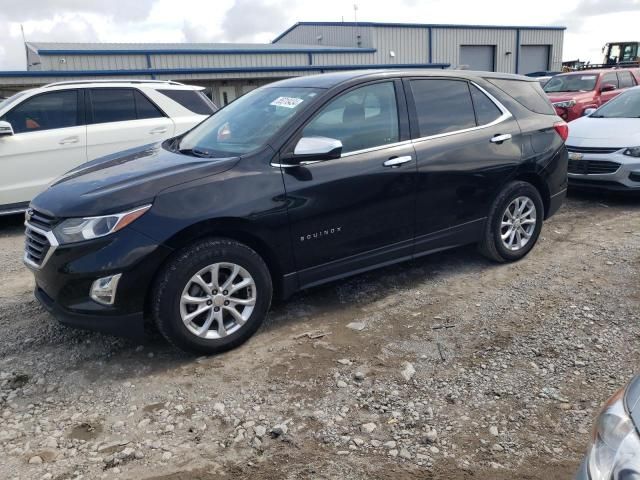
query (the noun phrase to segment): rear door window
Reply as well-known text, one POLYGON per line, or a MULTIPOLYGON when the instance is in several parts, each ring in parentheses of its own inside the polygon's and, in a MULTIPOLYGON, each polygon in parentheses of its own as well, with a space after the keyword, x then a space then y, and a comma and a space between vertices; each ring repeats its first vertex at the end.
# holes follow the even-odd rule
POLYGON ((91 101, 94 124, 128 121, 137 119, 136 108, 133 89, 117 88, 100 88, 91 90, 91 101))
POLYGON ((610 72, 612 73, 607 73, 603 75, 601 83, 601 87, 609 84, 614 85, 616 89, 619 88, 618 82, 618 78, 615 72, 610 72))
POLYGON ((26 100, 14 108, 0 119, 11 123, 15 134, 20 133, 73 127, 81 124, 78 105, 78 90, 66 90, 37 95, 26 100))
POLYGON ((627 71, 621 71, 617 72, 619 83, 619 88, 628 88, 634 86, 635 86, 635 81, 631 73, 627 71))
POLYGON ((442 79, 410 80, 411 89, 414 99, 419 136, 423 137, 462 130, 476 126, 475 114, 469 88, 466 81, 442 79))
POLYGON ((399 127, 395 88, 393 82, 383 82, 354 89, 339 96, 323 108, 317 116, 306 125, 303 131, 303 137, 321 136, 340 140, 343 145, 343 153, 381 146, 399 141, 399 127))
POLYGON ((470 85, 471 94, 475 111, 477 123, 479 126, 488 124, 496 120, 502 116, 502 112, 493 101, 489 98, 479 89, 474 85, 470 85))
POLYGON ((216 111, 216 107, 202 92, 193 90, 185 90, 163 89, 158 91, 172 100, 176 102, 185 108, 196 114, 203 115, 211 115, 216 111))

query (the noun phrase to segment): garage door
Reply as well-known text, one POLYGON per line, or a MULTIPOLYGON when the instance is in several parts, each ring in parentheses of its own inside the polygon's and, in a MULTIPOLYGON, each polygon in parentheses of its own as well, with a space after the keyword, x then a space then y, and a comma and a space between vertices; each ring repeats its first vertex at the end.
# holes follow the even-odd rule
POLYGON ((525 45, 521 47, 520 58, 520 66, 518 73, 523 74, 549 70, 550 45, 525 45))
POLYGON ((460 47, 460 66, 466 66, 469 70, 490 71, 495 71, 495 46, 491 45, 464 45, 460 47))

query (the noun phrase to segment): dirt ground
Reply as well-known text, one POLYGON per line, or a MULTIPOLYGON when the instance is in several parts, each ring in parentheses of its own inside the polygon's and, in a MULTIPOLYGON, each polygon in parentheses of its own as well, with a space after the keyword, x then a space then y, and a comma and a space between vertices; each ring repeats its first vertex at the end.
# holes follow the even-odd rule
POLYGON ((108 478, 168 480, 259 479, 406 479, 539 479, 571 478, 584 454, 594 417, 607 397, 630 379, 640 362, 637 345, 640 333, 640 198, 572 195, 558 214, 545 224, 539 244, 524 261, 507 265, 491 264, 469 246, 366 274, 298 294, 288 302, 273 307, 266 325, 243 347, 220 356, 195 358, 176 351, 153 333, 144 343, 61 327, 33 300, 31 273, 22 266, 22 218, 0 218, 0 479, 39 479, 108 478))

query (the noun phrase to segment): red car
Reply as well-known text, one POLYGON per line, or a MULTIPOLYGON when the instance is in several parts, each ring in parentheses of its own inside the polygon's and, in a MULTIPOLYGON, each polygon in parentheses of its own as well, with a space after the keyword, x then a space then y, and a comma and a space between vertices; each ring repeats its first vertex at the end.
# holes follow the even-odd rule
POLYGON ((638 85, 640 81, 640 70, 636 68, 630 69, 612 69, 588 70, 557 75, 551 78, 544 86, 544 90, 555 108, 558 115, 566 121, 571 121, 583 116, 586 109, 599 107, 621 93, 625 89, 638 85))

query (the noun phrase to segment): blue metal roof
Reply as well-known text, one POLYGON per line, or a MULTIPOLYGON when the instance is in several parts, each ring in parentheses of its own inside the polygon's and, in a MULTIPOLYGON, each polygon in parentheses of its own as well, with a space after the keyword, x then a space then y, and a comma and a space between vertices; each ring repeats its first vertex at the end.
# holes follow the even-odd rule
POLYGON ((42 56, 61 55, 138 55, 161 54, 282 54, 309 53, 376 53, 376 48, 365 48, 330 46, 299 45, 249 44, 219 43, 193 44, 164 43, 158 44, 123 43, 73 43, 51 42, 27 42, 27 46, 42 56))
POLYGON ((511 30, 566 30, 566 26, 516 26, 494 25, 470 25, 448 24, 397 23, 381 22, 297 22, 275 38, 272 43, 277 42, 293 30, 299 26, 329 26, 368 27, 411 28, 438 28, 461 29, 488 29, 511 30))

